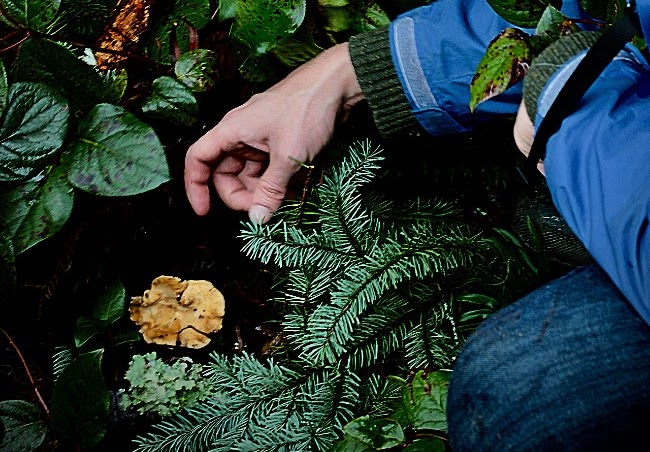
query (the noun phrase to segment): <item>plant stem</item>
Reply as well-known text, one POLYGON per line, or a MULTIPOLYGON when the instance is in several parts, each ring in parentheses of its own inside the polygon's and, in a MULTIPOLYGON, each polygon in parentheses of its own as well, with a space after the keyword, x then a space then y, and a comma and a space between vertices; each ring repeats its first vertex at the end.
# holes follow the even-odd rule
POLYGON ((17 47, 27 40, 31 35, 29 31, 25 34, 25 36, 15 43, 10 45, 7 47, 0 49, 0 54, 6 53, 7 52, 17 47))
POLYGON ((50 411, 41 395, 39 390, 31 373, 27 364, 20 350, 11 337, 4 329, 0 328, 0 332, 2 332, 6 337, 10 345, 14 348, 24 368, 39 402, 45 413, 48 418, 50 415, 50 411))

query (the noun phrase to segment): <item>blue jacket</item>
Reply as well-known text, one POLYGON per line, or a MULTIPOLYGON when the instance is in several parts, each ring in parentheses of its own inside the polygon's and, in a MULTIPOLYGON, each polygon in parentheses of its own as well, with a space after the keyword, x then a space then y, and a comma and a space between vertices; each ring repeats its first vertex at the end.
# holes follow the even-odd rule
MULTIPOLYGON (((646 322, 650 324, 650 140, 650 67, 638 50, 629 44, 606 69, 583 97, 579 109, 565 120, 560 130, 549 140, 545 162, 547 181, 556 206, 574 232, 646 322)), ((490 41, 503 29, 513 26, 499 17, 484 0, 440 0, 433 4, 408 12, 393 22, 390 29, 390 44, 394 65, 415 117, 426 130, 435 135, 467 131, 477 123, 495 115, 515 114, 521 98, 521 84, 510 88, 507 92, 479 105, 474 114, 469 111, 469 83, 490 41)), ((580 55, 564 64, 549 81, 538 100, 537 115, 534 121, 537 128, 561 86, 562 82, 584 55, 580 55)), ((637 10, 645 36, 650 40, 650 0, 637 0, 637 10)), ((563 13, 572 18, 584 16, 577 0, 564 0, 563 13)))

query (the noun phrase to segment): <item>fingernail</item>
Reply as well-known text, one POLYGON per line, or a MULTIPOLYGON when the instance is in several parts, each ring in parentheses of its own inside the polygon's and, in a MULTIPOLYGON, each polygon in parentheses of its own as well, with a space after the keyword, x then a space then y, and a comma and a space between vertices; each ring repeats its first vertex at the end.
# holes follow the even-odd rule
POLYGON ((257 224, 263 224, 270 219, 271 215, 270 210, 264 206, 258 205, 253 205, 249 210, 249 217, 251 221, 257 224))

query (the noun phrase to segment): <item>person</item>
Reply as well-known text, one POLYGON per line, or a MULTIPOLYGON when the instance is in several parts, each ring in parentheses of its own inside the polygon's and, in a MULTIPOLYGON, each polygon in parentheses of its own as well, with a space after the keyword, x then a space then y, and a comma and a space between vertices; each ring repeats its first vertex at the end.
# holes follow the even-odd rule
MULTIPOLYGON (((628 44, 602 73, 548 144, 543 167, 555 206, 598 263, 578 269, 542 287, 487 319, 466 343, 454 367, 447 403, 450 442, 453 450, 602 450, 611 448, 648 450, 650 439, 645 433, 650 417, 650 186, 647 175, 650 167, 650 70, 643 52, 628 44)), ((473 114, 469 109, 469 83, 491 39, 509 25, 483 0, 442 0, 400 15, 388 28, 371 31, 329 49, 290 74, 287 78, 227 114, 219 124, 191 146, 187 153, 185 179, 188 198, 197 215, 205 215, 210 208, 209 184, 213 184, 226 206, 247 212, 253 222, 267 222, 283 201, 289 181, 303 163, 312 161, 332 136, 337 120, 364 98, 369 104, 379 131, 388 136, 422 129, 434 135, 463 132, 497 115, 517 114, 514 135, 521 152, 528 152, 537 128, 564 82, 584 55, 585 43, 567 41, 547 53, 564 55, 535 87, 524 92, 520 83, 478 106, 473 114)), ((650 0, 638 0, 636 10, 644 35, 650 36, 650 0)), ((570 18, 587 18, 578 0, 565 1, 561 11, 570 18)), ((532 66, 526 81, 535 74, 532 66)))

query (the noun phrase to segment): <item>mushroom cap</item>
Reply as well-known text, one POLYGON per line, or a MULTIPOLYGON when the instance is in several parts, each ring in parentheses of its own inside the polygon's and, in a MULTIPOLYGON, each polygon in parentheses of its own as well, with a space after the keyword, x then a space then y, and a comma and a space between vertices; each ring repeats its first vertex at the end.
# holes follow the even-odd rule
POLYGON ((191 348, 202 348, 210 342, 209 334, 219 331, 222 326, 222 319, 225 313, 225 301, 223 295, 209 281, 201 280, 192 280, 184 281, 177 277, 165 276, 159 276, 153 280, 151 289, 145 291, 143 297, 133 297, 129 309, 131 320, 141 327, 140 332, 147 343, 152 343, 171 346, 178 345, 191 348))

